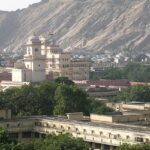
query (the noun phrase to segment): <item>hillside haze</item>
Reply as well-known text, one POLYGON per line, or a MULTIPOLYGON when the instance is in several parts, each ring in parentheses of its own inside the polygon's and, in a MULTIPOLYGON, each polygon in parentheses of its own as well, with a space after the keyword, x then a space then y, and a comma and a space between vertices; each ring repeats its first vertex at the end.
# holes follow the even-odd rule
POLYGON ((150 0, 48 0, 43 0, 42 2, 32 5, 27 8, 22 10, 18 10, 14 12, 6 12, 0 11, 0 50, 9 47, 13 50, 18 50, 24 43, 28 37, 34 33, 41 35, 47 36, 51 32, 55 33, 54 37, 64 49, 75 52, 82 51, 86 52, 88 51, 96 53, 100 51, 107 50, 112 52, 117 51, 128 50, 139 51, 148 52, 150 49, 150 0))

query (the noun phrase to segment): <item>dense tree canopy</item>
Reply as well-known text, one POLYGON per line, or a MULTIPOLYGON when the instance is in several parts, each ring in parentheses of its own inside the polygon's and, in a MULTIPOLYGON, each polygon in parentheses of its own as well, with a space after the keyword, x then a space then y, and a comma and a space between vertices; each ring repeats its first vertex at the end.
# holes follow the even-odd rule
POLYGON ((56 90, 55 93, 55 100, 56 104, 54 109, 54 113, 57 114, 64 114, 66 112, 77 112, 82 111, 86 113, 86 114, 89 113, 88 110, 89 108, 87 106, 91 107, 90 106, 88 98, 88 96, 85 91, 82 90, 77 87, 76 86, 72 87, 65 85, 59 85, 56 90))
POLYGON ((129 64, 125 66, 126 67, 121 69, 119 68, 112 68, 114 67, 106 69, 98 73, 96 73, 92 72, 90 78, 95 80, 98 79, 113 79, 111 80, 120 79, 127 79, 131 81, 144 82, 150 82, 150 67, 148 64, 147 66, 143 64, 135 63, 129 63, 129 64))
POLYGON ((89 145, 82 140, 83 139, 78 138, 74 138, 70 135, 66 134, 62 134, 58 135, 52 134, 49 135, 45 138, 43 138, 36 140, 33 139, 33 140, 26 142, 20 142, 14 141, 10 139, 9 138, 7 134, 4 129, 0 128, 0 150, 89 150, 89 145))
POLYGON ((146 144, 144 145, 140 144, 142 145, 131 145, 126 144, 122 145, 116 148, 118 149, 115 150, 150 150, 150 145, 146 144))
POLYGON ((105 106, 102 102, 96 101, 92 100, 94 101, 91 101, 91 108, 90 112, 97 114, 105 114, 107 112, 113 112, 113 109, 110 108, 105 106))
POLYGON ((114 98, 118 101, 132 102, 131 101, 147 102, 150 102, 150 86, 147 86, 140 85, 136 86, 131 86, 126 89, 125 89, 122 91, 118 93, 117 97, 114 98))
POLYGON ((46 139, 41 139, 41 140, 35 143, 35 150, 89 150, 89 145, 85 143, 82 139, 78 138, 74 138, 71 136, 67 134, 61 134, 57 136, 53 134, 54 135, 50 135, 45 138, 46 139))
POLYGON ((75 85, 73 84, 69 84, 73 81, 68 81, 68 78, 67 81, 69 82, 59 82, 45 81, 38 85, 25 85, 20 88, 12 88, 0 93, 0 107, 3 108, 10 108, 12 111, 13 115, 23 116, 24 115, 54 115, 52 114, 59 115, 64 115, 65 113, 74 112, 82 112, 86 114, 90 114, 89 113, 94 111, 95 112, 93 108, 95 106, 95 108, 100 110, 98 111, 103 113, 106 106, 104 104, 100 103, 98 105, 93 105, 93 101, 86 92, 75 85), (101 112, 100 109, 104 109, 101 112))

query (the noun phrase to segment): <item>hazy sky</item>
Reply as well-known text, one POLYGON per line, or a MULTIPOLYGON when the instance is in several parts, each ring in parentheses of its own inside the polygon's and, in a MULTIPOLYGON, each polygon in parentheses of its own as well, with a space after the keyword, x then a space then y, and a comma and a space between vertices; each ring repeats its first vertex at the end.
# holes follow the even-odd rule
POLYGON ((0 10, 9 10, 9 11, 11 10, 15 10, 19 8, 24 8, 28 6, 30 4, 35 3, 40 1, 42 0, 0 0, 0 10))

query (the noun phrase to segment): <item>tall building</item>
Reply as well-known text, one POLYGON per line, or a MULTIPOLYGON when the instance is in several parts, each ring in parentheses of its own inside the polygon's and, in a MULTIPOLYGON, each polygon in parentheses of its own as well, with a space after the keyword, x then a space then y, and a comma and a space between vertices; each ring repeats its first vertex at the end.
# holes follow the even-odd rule
POLYGON ((31 37, 29 37, 28 41, 26 44, 26 54, 25 54, 23 59, 16 62, 13 69, 12 70, 12 81, 15 82, 39 82, 48 79, 53 79, 59 77, 67 77, 72 80, 87 80, 89 79, 90 61, 85 59, 74 59, 71 57, 71 53, 67 52, 64 52, 56 43, 54 39, 50 41, 42 37, 41 37, 34 35, 31 37))
POLYGON ((24 59, 16 62, 13 69, 12 70, 12 81, 17 82, 38 82, 42 81, 46 79, 45 72, 45 55, 42 55, 41 52, 41 42, 39 38, 39 37, 35 36, 29 37, 28 41, 26 45, 27 46, 26 50, 26 54, 24 55, 24 59))

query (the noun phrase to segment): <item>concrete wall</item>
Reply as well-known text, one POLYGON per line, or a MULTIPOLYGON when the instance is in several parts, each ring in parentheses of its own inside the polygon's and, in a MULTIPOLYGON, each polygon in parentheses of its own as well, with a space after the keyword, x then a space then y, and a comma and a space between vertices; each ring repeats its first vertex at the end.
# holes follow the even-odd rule
POLYGON ((12 69, 12 81, 17 82, 24 82, 24 70, 22 69, 12 69))
POLYGON ((130 115, 132 114, 128 115, 101 115, 91 114, 90 117, 91 121, 96 122, 107 122, 114 123, 112 122, 116 123, 114 122, 118 123, 133 122, 134 122, 138 121, 142 119, 144 120, 144 116, 142 114, 140 115, 141 114, 137 115, 139 114, 135 115, 137 114, 130 115))
POLYGON ((67 113, 67 116, 69 120, 83 120, 83 113, 82 112, 78 112, 76 113, 67 113))
POLYGON ((144 119, 143 115, 120 115, 122 116, 118 115, 120 116, 117 115, 112 117, 112 122, 124 123, 127 122, 135 122, 141 120, 143 118, 144 119))
POLYGON ((122 104, 122 108, 125 109, 129 109, 140 110, 144 110, 145 108, 144 104, 137 105, 135 104, 122 104))
POLYGON ((43 71, 41 70, 38 71, 33 71, 32 74, 32 80, 30 81, 34 82, 38 82, 46 80, 46 77, 44 69, 43 71))
POLYGON ((113 122, 113 120, 112 116, 101 115, 91 114, 90 113, 90 118, 92 122, 101 122, 99 121, 108 122, 113 122))

